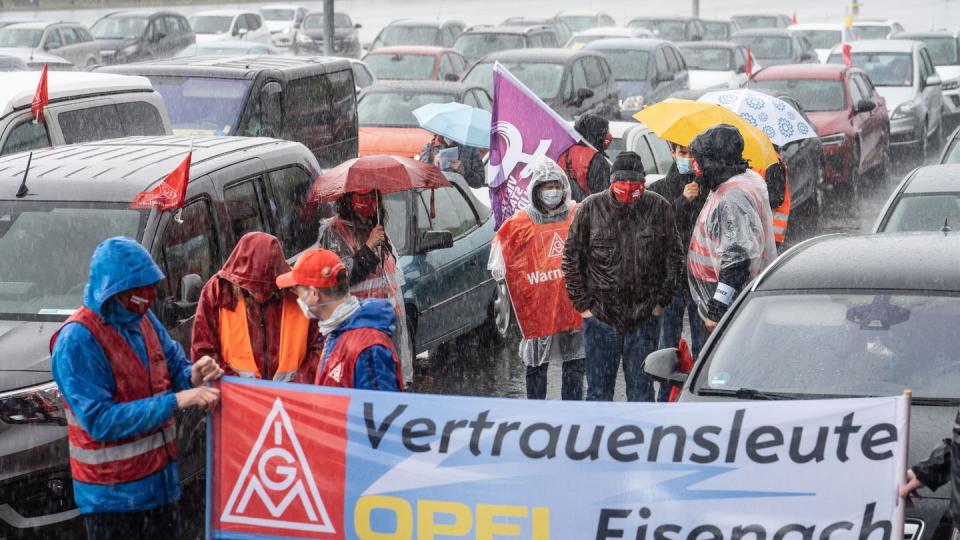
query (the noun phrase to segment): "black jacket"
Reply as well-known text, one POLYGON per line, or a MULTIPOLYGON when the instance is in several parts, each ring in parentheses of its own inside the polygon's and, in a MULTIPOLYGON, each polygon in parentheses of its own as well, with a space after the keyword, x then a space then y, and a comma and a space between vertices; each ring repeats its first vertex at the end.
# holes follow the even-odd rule
POLYGON ((957 449, 960 444, 960 412, 955 419, 951 438, 946 438, 933 450, 928 458, 911 468, 919 480, 930 489, 934 491, 949 481, 951 484, 951 495, 950 514, 955 526, 960 526, 960 453, 957 449))
POLYGON ((696 181, 693 174, 680 174, 675 163, 668 172, 667 176, 661 180, 648 185, 648 189, 664 197, 673 206, 677 228, 684 249, 688 248, 697 219, 705 203, 709 190, 701 187, 700 194, 692 201, 687 200, 683 195, 684 188, 688 184, 696 181))
POLYGON ((676 229, 672 207, 662 196, 646 191, 638 201, 626 205, 615 200, 608 189, 587 198, 578 207, 570 228, 564 251, 562 265, 567 291, 575 309, 580 312, 589 310, 601 321, 624 331, 631 330, 648 317, 656 306, 666 307, 672 300, 677 284, 679 268, 684 256, 676 229))
POLYGON ((575 175, 574 171, 564 170, 570 180, 571 191, 573 200, 581 203, 585 198, 594 193, 599 193, 609 189, 610 185, 611 167, 605 155, 601 152, 597 152, 590 161, 587 171, 587 185, 590 189, 590 193, 586 193, 574 177, 575 175))

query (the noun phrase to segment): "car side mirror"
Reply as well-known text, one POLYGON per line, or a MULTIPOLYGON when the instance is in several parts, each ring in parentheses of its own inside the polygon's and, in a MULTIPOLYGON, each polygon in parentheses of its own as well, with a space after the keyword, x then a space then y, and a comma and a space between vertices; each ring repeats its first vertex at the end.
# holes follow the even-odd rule
POLYGON ((431 251, 442 249, 453 248, 453 236, 450 231, 442 230, 439 231, 429 230, 421 232, 417 247, 417 254, 425 254, 431 251))
POLYGON ((233 34, 241 38, 245 37, 247 35, 248 31, 247 29, 239 29, 233 34))
POLYGON ((187 274, 181 278, 179 293, 179 302, 183 304, 197 304, 200 299, 202 288, 204 283, 200 275, 196 274, 187 274))
POLYGON ((592 89, 586 88, 581 88, 576 91, 574 98, 570 101, 574 106, 579 107, 584 101, 593 97, 594 93, 592 89))
POLYGON ((368 51, 372 50, 373 44, 373 42, 366 42, 362 44, 362 48, 367 51, 368 51))
POLYGON ((652 378, 656 381, 662 384, 668 384, 672 386, 683 386, 688 378, 688 374, 681 372, 679 368, 679 357, 677 348, 668 348, 654 351, 646 357, 644 364, 644 371, 652 378))
POLYGON ((941 78, 937 75, 932 75, 927 78, 925 82, 926 86, 938 86, 942 84, 941 78))
POLYGON ((447 73, 444 77, 445 82, 446 81, 453 82, 457 82, 461 79, 460 78, 457 74, 453 73, 447 73))
POLYGON ((870 100, 862 99, 856 104, 854 109, 854 113, 861 113, 870 112, 876 109, 877 104, 870 100))
POLYGON ((736 70, 736 73, 739 74, 746 74, 746 66, 738 66, 736 70))
POLYGON ((674 81, 676 77, 674 73, 670 72, 660 73, 657 79, 659 83, 666 82, 674 81))
POLYGON ((167 37, 167 34, 163 32, 158 32, 154 37, 154 41, 159 41, 167 37))
POLYGON ((362 24, 358 23, 357 22, 354 26, 355 29, 359 29, 363 28, 362 24))

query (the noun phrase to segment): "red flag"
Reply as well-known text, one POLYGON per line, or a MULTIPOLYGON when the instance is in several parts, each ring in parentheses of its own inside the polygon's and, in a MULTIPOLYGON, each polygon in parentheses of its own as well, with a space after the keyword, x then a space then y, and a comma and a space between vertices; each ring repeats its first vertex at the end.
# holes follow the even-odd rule
POLYGON ((746 62, 746 74, 748 79, 752 77, 753 65, 752 52, 750 47, 747 47, 746 62))
POLYGON ((31 111, 37 122, 44 122, 44 115, 43 108, 48 105, 49 101, 48 90, 48 65, 45 63, 42 69, 38 86, 32 101, 31 111))
POLYGON ((847 66, 852 66, 852 46, 849 44, 844 44, 842 47, 842 51, 844 63, 847 66))
POLYGON ((795 25, 798 24, 798 18, 797 20, 796 10, 794 10, 793 13, 791 20, 791 23, 795 25))
POLYGON ((192 154, 192 150, 177 168, 166 177, 157 187, 150 191, 138 193, 129 207, 137 209, 146 209, 155 208, 160 211, 182 208, 185 200, 189 179, 189 172, 192 154))

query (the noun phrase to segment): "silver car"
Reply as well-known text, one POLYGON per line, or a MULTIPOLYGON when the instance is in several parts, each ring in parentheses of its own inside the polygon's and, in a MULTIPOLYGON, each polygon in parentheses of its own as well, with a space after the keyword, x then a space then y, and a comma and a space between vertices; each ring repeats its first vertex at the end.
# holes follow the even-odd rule
POLYGON ((79 23, 63 22, 49 22, 38 21, 10 25, 0 29, 0 55, 6 50, 13 49, 21 51, 44 52, 63 58, 82 69, 100 64, 101 60, 99 46, 87 28, 79 23))

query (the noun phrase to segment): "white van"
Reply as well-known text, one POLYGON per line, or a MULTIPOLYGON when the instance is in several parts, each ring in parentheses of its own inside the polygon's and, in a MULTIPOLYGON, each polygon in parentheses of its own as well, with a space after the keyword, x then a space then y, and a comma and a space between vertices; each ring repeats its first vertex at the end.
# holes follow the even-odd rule
POLYGON ((45 123, 34 123, 31 106, 40 78, 39 72, 17 72, 5 73, 0 88, 0 155, 4 155, 53 146, 102 140, 134 135, 150 136, 173 134, 163 98, 153 89, 149 80, 144 77, 99 73, 49 71, 48 76, 48 91, 49 103, 44 112, 45 123))

